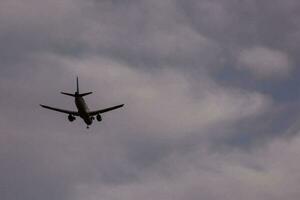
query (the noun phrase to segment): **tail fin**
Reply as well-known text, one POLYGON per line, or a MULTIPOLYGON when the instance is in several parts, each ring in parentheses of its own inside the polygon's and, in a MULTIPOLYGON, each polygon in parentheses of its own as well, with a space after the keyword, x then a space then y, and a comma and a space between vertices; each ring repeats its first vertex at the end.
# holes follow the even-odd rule
POLYGON ((77 91, 76 91, 79 95, 79 84, 78 75, 76 79, 77 87, 77 91))
POLYGON ((76 80, 76 90, 75 94, 74 94, 63 92, 60 93, 62 94, 74 97, 81 97, 86 96, 90 94, 92 94, 92 92, 89 92, 81 94, 79 92, 79 80, 77 75, 76 80))

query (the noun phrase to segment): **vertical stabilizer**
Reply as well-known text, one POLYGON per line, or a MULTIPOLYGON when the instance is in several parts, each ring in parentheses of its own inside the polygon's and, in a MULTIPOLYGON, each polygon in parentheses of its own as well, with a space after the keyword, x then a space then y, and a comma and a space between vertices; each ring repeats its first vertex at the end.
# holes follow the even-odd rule
POLYGON ((78 75, 76 79, 77 87, 77 91, 76 91, 79 95, 79 84, 78 75))

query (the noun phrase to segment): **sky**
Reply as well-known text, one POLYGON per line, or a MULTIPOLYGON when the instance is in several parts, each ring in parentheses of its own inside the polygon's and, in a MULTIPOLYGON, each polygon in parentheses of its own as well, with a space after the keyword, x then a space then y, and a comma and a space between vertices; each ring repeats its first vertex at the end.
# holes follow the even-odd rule
POLYGON ((0 128, 0 200, 131 200, 135 199, 152 200, 162 199, 167 200, 254 200, 298 200, 300 196, 299 186, 300 182, 300 117, 300 72, 299 68, 300 38, 300 1, 293 0, 111 0, 0 0, 0 128), (86 100, 91 110, 99 109, 124 103, 126 107, 104 114, 102 123, 95 122, 88 131, 83 121, 79 119, 72 123, 68 122, 67 115, 42 109, 39 104, 44 104, 72 110, 76 109, 71 97, 60 95, 60 91, 75 92, 75 76, 80 78, 80 91, 85 92, 94 91, 86 100))

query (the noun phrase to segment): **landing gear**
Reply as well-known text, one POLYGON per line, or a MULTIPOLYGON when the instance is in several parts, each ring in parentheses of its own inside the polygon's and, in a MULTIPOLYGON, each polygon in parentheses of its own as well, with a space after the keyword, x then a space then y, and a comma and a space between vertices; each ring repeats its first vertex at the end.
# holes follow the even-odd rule
POLYGON ((98 122, 102 121, 102 119, 101 115, 98 114, 96 117, 97 121, 100 121, 98 122))
POLYGON ((72 122, 77 119, 72 115, 69 115, 68 118, 69 121, 72 122))
POLYGON ((89 126, 85 127, 88 129, 89 129, 89 126))

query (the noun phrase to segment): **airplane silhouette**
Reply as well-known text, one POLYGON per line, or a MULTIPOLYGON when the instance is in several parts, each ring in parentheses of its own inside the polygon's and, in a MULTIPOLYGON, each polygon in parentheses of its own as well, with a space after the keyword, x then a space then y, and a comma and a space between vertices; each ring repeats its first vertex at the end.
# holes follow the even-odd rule
POLYGON ((89 109, 83 97, 92 94, 92 92, 89 92, 80 94, 79 91, 79 85, 78 76, 76 79, 77 87, 77 91, 73 94, 68 93, 64 92, 61 92, 61 94, 67 95, 75 98, 75 103, 78 111, 71 111, 63 109, 56 108, 44 105, 39 105, 44 108, 63 113, 68 114, 68 119, 71 123, 72 122, 77 118, 75 116, 81 117, 86 124, 88 129, 93 122, 94 119, 95 121, 95 115, 98 122, 102 121, 102 119, 101 114, 107 112, 120 108, 124 106, 124 104, 119 105, 99 110, 93 111, 89 111, 89 109))

